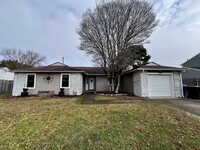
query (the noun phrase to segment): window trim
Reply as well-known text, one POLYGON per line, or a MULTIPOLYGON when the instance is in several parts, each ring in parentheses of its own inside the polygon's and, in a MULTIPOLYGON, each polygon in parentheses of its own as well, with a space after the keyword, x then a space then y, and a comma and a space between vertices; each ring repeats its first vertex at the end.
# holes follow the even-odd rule
POLYGON ((70 87, 70 74, 61 74, 60 79, 60 88, 69 89, 70 87), (63 75, 68 75, 69 77, 69 82, 68 87, 62 87, 62 81, 63 77, 62 79, 63 75))
POLYGON ((26 88, 31 89, 35 89, 36 81, 36 74, 34 73, 30 73, 26 74, 26 88), (27 87, 28 77, 28 75, 34 75, 34 86, 32 87, 27 87))

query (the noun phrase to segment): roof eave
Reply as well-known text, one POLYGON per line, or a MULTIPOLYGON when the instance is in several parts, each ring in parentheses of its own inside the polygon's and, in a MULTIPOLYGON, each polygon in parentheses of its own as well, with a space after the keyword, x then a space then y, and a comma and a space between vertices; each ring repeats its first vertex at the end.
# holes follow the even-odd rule
POLYGON ((182 71, 185 69, 179 68, 139 68, 136 70, 144 71, 142 70, 147 71, 182 71))
POLYGON ((138 71, 180 71, 180 72, 185 70, 186 69, 178 68, 170 68, 172 69, 168 68, 170 69, 166 68, 138 68, 136 69, 130 70, 123 73, 123 76, 125 74, 132 73, 138 71))
POLYGON ((105 76, 105 74, 90 74, 86 73, 86 75, 91 76, 105 76))
POLYGON ((68 70, 64 71, 55 71, 57 70, 51 71, 42 71, 28 70, 16 71, 18 70, 14 71, 16 73, 70 73, 68 72, 73 73, 86 73, 83 71, 72 71, 68 70))
POLYGON ((188 67, 183 67, 184 70, 191 70, 200 71, 200 69, 188 67))

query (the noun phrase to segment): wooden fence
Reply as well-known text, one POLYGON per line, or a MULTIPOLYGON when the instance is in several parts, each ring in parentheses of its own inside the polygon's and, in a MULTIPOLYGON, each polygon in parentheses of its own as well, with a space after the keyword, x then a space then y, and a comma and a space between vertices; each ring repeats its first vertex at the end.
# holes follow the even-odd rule
POLYGON ((9 92, 7 93, 12 93, 13 85, 13 81, 4 80, 0 80, 0 93, 4 93, 9 92))
POLYGON ((188 79, 183 79, 183 85, 192 86, 190 87, 200 86, 200 78, 186 78, 188 79))

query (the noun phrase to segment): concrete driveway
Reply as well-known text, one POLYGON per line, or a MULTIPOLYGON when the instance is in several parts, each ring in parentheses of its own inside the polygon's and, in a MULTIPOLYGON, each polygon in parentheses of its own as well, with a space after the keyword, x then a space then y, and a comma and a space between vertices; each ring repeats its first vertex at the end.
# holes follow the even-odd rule
POLYGON ((190 113, 193 114, 200 116, 200 100, 184 99, 164 99, 162 100, 157 100, 155 101, 159 101, 170 106, 178 108, 190 113))

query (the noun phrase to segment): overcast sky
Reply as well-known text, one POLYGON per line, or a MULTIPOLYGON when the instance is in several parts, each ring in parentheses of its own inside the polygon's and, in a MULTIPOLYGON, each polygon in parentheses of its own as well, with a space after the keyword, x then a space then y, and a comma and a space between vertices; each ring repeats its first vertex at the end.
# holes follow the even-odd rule
MULTIPOLYGON (((92 64, 89 57, 82 51, 78 50, 79 40, 76 30, 81 20, 81 15, 89 8, 94 8, 95 4, 95 0, 0 0, 0 48, 8 48, 27 49, 36 51, 48 57, 47 65, 58 61, 62 61, 63 56, 67 65, 78 66, 91 66, 92 64)), ((160 22, 153 34, 149 39, 150 43, 145 46, 152 57, 151 60, 162 65, 175 66, 179 66, 188 59, 200 52, 200 0, 151 0, 154 1, 155 11, 160 22)))

